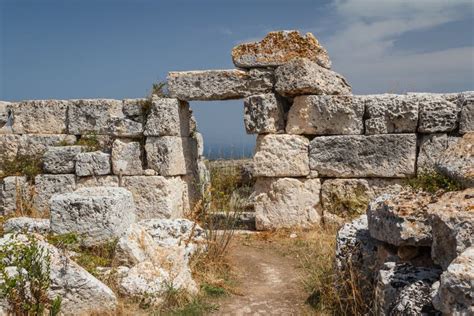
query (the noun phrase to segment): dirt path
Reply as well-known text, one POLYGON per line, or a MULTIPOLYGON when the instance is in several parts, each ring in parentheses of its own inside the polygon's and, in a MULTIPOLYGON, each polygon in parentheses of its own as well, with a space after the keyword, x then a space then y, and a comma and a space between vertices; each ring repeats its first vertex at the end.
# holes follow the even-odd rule
POLYGON ((308 310, 304 303, 307 295, 302 287, 296 259, 285 257, 263 241, 253 240, 247 240, 243 237, 235 237, 230 249, 230 259, 236 271, 240 291, 242 295, 235 295, 219 300, 220 309, 213 315, 308 315, 308 310))

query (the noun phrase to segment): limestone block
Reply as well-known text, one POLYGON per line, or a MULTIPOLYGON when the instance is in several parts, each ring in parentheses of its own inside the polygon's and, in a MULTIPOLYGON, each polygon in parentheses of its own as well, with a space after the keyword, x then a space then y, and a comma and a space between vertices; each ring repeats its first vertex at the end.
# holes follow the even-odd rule
POLYGON ((76 141, 76 137, 73 135, 57 134, 59 135, 49 134, 23 134, 19 140, 18 149, 17 155, 28 156, 42 156, 47 149, 51 146, 68 145, 73 145, 76 141))
POLYGON ((320 201, 319 196, 321 185, 319 179, 270 178, 258 178, 255 187, 255 193, 254 204, 256 215, 256 228, 259 230, 268 230, 280 228, 296 226, 301 227, 307 227, 320 222, 321 216, 318 205, 320 201))
POLYGON ((0 134, 7 134, 12 133, 13 117, 13 113, 11 109, 12 109, 13 105, 11 102, 0 101, 0 134))
POLYGON ((183 175, 192 173, 196 166, 196 160, 197 146, 196 142, 193 138, 172 136, 164 136, 162 137, 147 137, 146 142, 145 149, 147 157, 148 167, 153 169, 163 176, 170 176, 183 175))
POLYGON ((414 100, 414 101, 419 103, 419 113, 418 132, 425 133, 448 132, 455 130, 458 126, 458 119, 461 108, 457 101, 450 102, 441 96, 433 94, 418 95, 416 94, 408 96, 414 100))
POLYGON ((474 245, 474 188, 470 188, 463 191, 445 193, 437 202, 429 205, 429 210, 433 237, 432 252, 432 259, 444 269, 446 269, 453 259, 454 259, 467 248, 474 245))
POLYGON ((75 159, 77 155, 83 151, 83 147, 79 146, 62 146, 58 147, 49 147, 46 151, 43 156, 43 169, 45 173, 59 174, 70 173, 75 173, 75 159))
POLYGON ((379 95, 372 95, 364 96, 366 108, 365 133, 371 135, 375 134, 398 133, 413 133, 417 130, 419 107, 419 103, 411 97, 404 95, 383 94, 379 95))
POLYGON ((459 127, 459 133, 464 134, 468 132, 474 132, 474 91, 469 93, 465 93, 461 95, 461 102, 462 106, 459 127))
POLYGON ((56 194, 71 192, 76 190, 75 175, 71 174, 51 175, 42 174, 35 177, 35 189, 34 204, 36 208, 39 212, 47 212, 49 209, 49 201, 52 196, 56 194))
POLYGON ((370 202, 367 210, 368 226, 370 235, 377 240, 386 242, 392 245, 401 246, 431 246, 432 240, 431 227, 427 211, 428 205, 432 200, 433 196, 425 192, 420 192, 404 191, 397 195, 383 195, 370 202))
POLYGON ((184 199, 185 197, 186 183, 178 177, 173 177, 167 178, 160 176, 127 176, 122 178, 122 186, 131 192, 135 202, 137 219, 143 220, 157 218, 176 218, 184 216, 184 210, 185 206, 184 199))
POLYGON ((119 183, 119 177, 114 175, 108 175, 106 176, 99 176, 81 177, 77 179, 77 186, 76 184, 77 189, 87 187, 95 187, 99 186, 116 187, 120 186, 119 183))
POLYGON ((343 77, 335 72, 324 68, 313 62, 307 59, 295 59, 284 65, 278 67, 275 72, 275 80, 276 78, 275 89, 280 95, 292 97, 293 96, 310 94, 319 95, 350 95, 352 92, 351 87, 343 77))
POLYGON ((17 156, 20 143, 22 137, 21 135, 7 134, 0 134, 0 161, 12 160, 13 159, 17 156))
POLYGON ((256 152, 253 159, 254 169, 254 176, 259 177, 301 177, 309 175, 309 163, 308 150, 309 140, 303 136, 289 135, 259 135, 257 138, 256 152))
POLYGON ((144 105, 148 100, 144 98, 140 98, 136 99, 125 99, 121 102, 123 102, 123 106, 122 111, 125 116, 130 119, 137 122, 144 123, 146 114, 145 111, 146 107, 144 105))
POLYGON ((50 203, 51 207, 51 231, 56 234, 77 233, 86 246, 90 246, 102 244, 109 242, 124 235, 129 226, 135 222, 135 214, 136 210, 132 194, 127 190, 123 188, 111 187, 80 188, 74 192, 54 195, 51 199, 50 203))
POLYGON ((466 133, 463 137, 456 141, 451 143, 446 151, 440 155, 435 165, 435 169, 448 177, 456 180, 466 187, 474 187, 474 132, 471 133, 466 133))
POLYGON ((433 299, 433 305, 445 315, 474 315, 474 289, 473 285, 474 279, 474 247, 470 247, 463 252, 450 264, 445 272, 443 272, 440 278, 439 287, 433 299))
POLYGON ((368 178, 367 181, 372 192, 374 197, 384 194, 398 194, 406 188, 406 181, 403 179, 380 178, 368 178))
POLYGON ((125 116, 123 112, 123 101, 107 99, 91 99, 89 100, 73 100, 69 107, 68 116, 68 130, 70 134, 83 135, 94 133, 126 137, 139 137, 143 132, 143 125, 140 121, 135 121, 125 116))
POLYGON ((274 94, 262 94, 249 97, 244 100, 244 121, 247 134, 282 133, 284 132, 285 124, 285 109, 287 106, 284 100, 274 94))
POLYGON ((422 135, 419 147, 419 151, 417 163, 417 171, 430 171, 434 169, 436 162, 443 152, 447 149, 448 145, 448 138, 447 134, 441 133, 422 135))
POLYGON ((48 234, 50 231, 50 220, 48 219, 37 218, 21 217, 15 217, 13 218, 7 219, 3 225, 4 232, 15 232, 19 233, 24 232, 43 234, 48 234))
POLYGON ((309 147, 310 153, 310 166, 311 170, 315 170, 323 177, 406 177, 415 174, 416 150, 416 134, 388 134, 386 135, 373 135, 369 136, 361 135, 329 136, 317 137, 312 140, 309 147))
MULTIPOLYGON (((9 114, 8 116, 11 120, 9 126, 9 131, 17 134, 63 134, 67 133, 66 116, 69 101, 61 100, 33 100, 7 104, 3 112, 9 114)), ((0 129, 0 134, 6 131, 7 129, 0 129)), ((1 121, 0 123, 0 127, 2 127, 1 121)))
POLYGON ((4 216, 15 213, 17 210, 20 211, 23 204, 30 204, 33 197, 33 191, 28 182, 26 176, 10 176, 3 178, 0 182, 0 215, 4 216))
POLYGON ((152 105, 150 110, 150 114, 148 115, 144 133, 145 136, 177 136, 188 137, 190 134, 190 118, 191 114, 188 103, 184 101, 179 101, 178 99, 166 98, 160 98, 154 97, 152 101, 152 105))
POLYGON ((324 211, 343 217, 347 217, 356 214, 362 214, 366 211, 369 200, 374 196, 367 180, 363 179, 328 179, 323 182, 321 190, 321 204, 324 211))
POLYGON ((81 153, 76 156, 76 175, 81 176, 85 176, 106 175, 111 173, 110 159, 110 155, 99 151, 94 152, 89 152, 81 153))
POLYGON ((241 44, 233 48, 232 53, 232 58, 235 66, 242 68, 275 67, 284 64, 296 58, 306 58, 316 63, 320 66, 329 69, 331 68, 331 62, 328 54, 325 48, 321 46, 317 39, 310 32, 303 35, 298 31, 281 31, 271 32, 266 35, 264 39, 259 42, 241 44))
POLYGON ((112 160, 112 169, 114 174, 119 175, 139 175, 143 174, 143 171, 141 155, 141 147, 139 142, 124 140, 116 139, 113 144, 112 152, 111 156, 112 160))
POLYGON ((296 96, 288 114, 288 121, 286 127, 286 132, 290 134, 334 135, 341 134, 363 134, 364 128, 363 124, 364 106, 363 98, 356 96, 327 96, 306 95, 304 96, 296 96))
POLYGON ((198 132, 196 132, 192 134, 192 138, 195 140, 197 148, 197 157, 199 158, 204 157, 204 140, 202 134, 198 132))
POLYGON ((432 305, 430 292, 432 284, 437 281, 442 271, 436 268, 420 267, 415 266, 405 263, 398 263, 390 262, 385 264, 379 273, 375 291, 375 296, 374 305, 376 315, 435 315, 436 311, 432 305))
POLYGON ((274 79, 272 71, 263 69, 254 69, 246 71, 232 69, 230 70, 215 70, 199 71, 177 72, 170 72, 168 76, 168 88, 171 96, 181 100, 203 100, 201 101, 214 100, 240 99, 248 96, 271 92, 274 79))

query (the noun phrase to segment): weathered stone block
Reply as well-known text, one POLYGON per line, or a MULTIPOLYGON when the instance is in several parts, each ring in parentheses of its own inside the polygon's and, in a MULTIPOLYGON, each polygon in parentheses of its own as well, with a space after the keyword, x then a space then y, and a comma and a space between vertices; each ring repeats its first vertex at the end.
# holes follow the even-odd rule
POLYGON ((185 182, 178 177, 167 178, 160 176, 128 176, 122 178, 122 186, 131 192, 135 201, 137 218, 141 220, 157 218, 178 218, 184 216, 185 203, 184 202, 186 186, 185 182))
POLYGON ((76 175, 81 176, 87 176, 106 175, 111 173, 110 159, 110 155, 99 151, 94 152, 89 152, 81 153, 76 156, 76 175))
POLYGON ((86 246, 92 246, 106 243, 122 236, 130 225, 135 222, 135 206, 132 195, 129 191, 123 188, 111 187, 96 187, 92 188, 84 188, 76 190, 75 192, 55 195, 51 198, 51 231, 56 234, 77 233, 86 246))
POLYGON ((456 137, 452 137, 442 133, 436 133, 432 134, 422 135, 419 147, 419 150, 417 162, 417 171, 431 171, 435 169, 436 163, 441 156, 448 147, 450 145, 456 142, 459 139, 456 137))
POLYGON ((256 228, 259 230, 268 230, 292 226, 307 227, 320 222, 321 216, 318 206, 319 202, 319 195, 321 186, 319 179, 267 178, 259 178, 255 185, 255 193, 254 204, 256 215, 256 228))
POLYGON ((455 130, 458 126, 458 119, 461 108, 457 101, 451 102, 439 95, 431 94, 413 94, 408 96, 410 98, 419 103, 419 113, 418 132, 425 133, 448 132, 455 130))
POLYGON ((288 120, 286 128, 286 132, 290 134, 334 135, 341 134, 363 134, 364 128, 363 124, 364 106, 363 98, 356 96, 325 96, 306 95, 304 96, 296 96, 288 114, 288 120))
POLYGON ((148 167, 153 169, 158 172, 159 175, 168 176, 184 175, 192 172, 195 170, 196 162, 197 145, 194 139, 187 137, 164 136, 162 137, 148 137, 146 141, 145 149, 147 157, 148 167))
POLYGON ((361 97, 365 100, 366 111, 365 132, 370 135, 375 134, 398 133, 412 133, 416 132, 418 121, 419 103, 411 97, 404 95, 382 94, 380 95, 370 95, 361 97))
POLYGON ((119 183, 119 177, 114 175, 108 175, 106 176, 96 176, 84 177, 80 177, 77 179, 76 188, 78 189, 86 187, 95 187, 99 186, 116 187, 120 186, 119 183))
POLYGON ((35 177, 35 186, 36 194, 34 197, 34 204, 36 209, 40 212, 45 212, 49 211, 49 201, 52 196, 57 194, 65 193, 74 191, 76 187, 75 180, 75 175, 71 174, 57 175, 49 175, 43 174, 35 177))
POLYGON ((43 234, 48 234, 50 231, 50 220, 48 219, 37 218, 21 217, 15 217, 7 220, 3 225, 3 230, 8 233, 9 232, 14 232, 18 233, 25 232, 43 234))
POLYGON ((462 106, 461 111, 460 121, 459 128, 459 133, 464 134, 468 132, 474 132, 474 92, 468 92, 461 94, 461 98, 460 96, 462 106))
POLYGON ((275 74, 276 83, 275 88, 278 93, 284 96, 292 96, 312 94, 315 95, 350 95, 352 92, 351 87, 343 77, 335 72, 324 68, 313 62, 307 59, 295 59, 286 64, 281 66, 276 69, 275 74))
POLYGON ((386 135, 379 135, 365 136, 361 135, 333 136, 315 137, 310 144, 310 166, 311 170, 316 170, 320 176, 327 177, 405 177, 415 174, 416 150, 416 134, 388 134, 386 135))
POLYGON ((309 163, 308 150, 309 140, 303 136, 289 135, 259 135, 257 138, 256 152, 253 159, 254 169, 254 176, 259 177, 303 177, 309 175, 309 163))
POLYGON ((279 31, 268 33, 262 41, 253 43, 247 43, 241 44, 233 48, 232 53, 232 58, 235 66, 243 68, 272 67, 284 64, 296 58, 306 58, 327 69, 331 68, 331 62, 325 48, 321 46, 317 39, 311 33, 307 33, 303 36, 299 31, 279 31))
POLYGON ((0 215, 5 216, 16 212, 17 210, 20 211, 23 204, 29 204, 33 198, 32 194, 33 192, 31 189, 26 177, 24 176, 11 176, 3 178, 0 182, 0 215))
POLYGON ((45 173, 59 174, 68 173, 75 173, 75 159, 77 155, 83 151, 83 147, 79 146, 62 146, 58 147, 48 147, 47 151, 43 154, 43 169, 45 173))
POLYGON ((42 156, 48 147, 52 146, 67 145, 73 145, 76 141, 76 137, 73 135, 69 135, 61 134, 57 135, 51 134, 25 134, 20 137, 18 146, 18 150, 17 154, 25 156, 42 156))
POLYGON ((13 105, 11 102, 0 101, 0 134, 7 134, 12 132, 13 118, 13 113, 11 109, 13 105))
POLYGON ((90 100, 73 100, 69 107, 68 116, 68 130, 70 134, 84 135, 93 133, 127 137, 135 137, 140 136, 143 132, 143 125, 140 121, 135 121, 126 117, 123 112, 123 101, 106 99, 92 99, 90 100))
POLYGON ((262 94, 249 97, 244 100, 244 121, 247 134, 283 133, 285 128, 285 108, 288 107, 283 99, 273 94, 262 94))
POLYGON ((112 165, 113 173, 117 175, 139 175, 143 174, 142 162, 141 155, 141 147, 139 142, 124 140, 116 139, 113 144, 112 152, 111 156, 112 160, 112 165))
POLYGON ((122 111, 123 113, 127 118, 137 122, 144 123, 146 114, 145 111, 146 107, 144 106, 148 100, 144 98, 140 98, 136 99, 125 99, 121 102, 123 102, 123 106, 122 111))
POLYGON ((21 137, 23 136, 11 134, 0 134, 0 161, 10 160, 16 157, 18 153, 18 149, 20 145, 21 137))
POLYGON ((177 72, 170 72, 168 76, 168 88, 171 96, 183 100, 216 100, 239 99, 252 95, 267 93, 271 92, 273 85, 273 72, 269 70, 259 69, 253 69, 249 71, 233 70, 215 70, 199 71, 177 72))
POLYGON ((190 118, 191 114, 188 103, 184 101, 179 101, 178 99, 166 98, 158 98, 154 97, 152 101, 152 105, 150 110, 150 114, 148 115, 144 133, 145 136, 181 136, 186 137, 190 136, 190 118))

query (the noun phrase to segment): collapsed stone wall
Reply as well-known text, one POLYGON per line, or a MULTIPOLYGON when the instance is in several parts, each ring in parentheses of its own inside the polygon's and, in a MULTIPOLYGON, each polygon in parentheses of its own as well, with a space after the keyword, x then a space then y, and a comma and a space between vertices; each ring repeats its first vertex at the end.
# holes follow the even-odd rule
MULTIPOLYGON (((132 192, 137 208, 137 219, 183 217, 195 197, 199 169, 203 149, 202 136, 197 132, 195 121, 188 103, 175 99, 154 97, 150 99, 128 99, 122 100, 100 99, 76 100, 40 100, 16 102, 0 102, 0 164, 5 169, 10 168, 6 162, 21 163, 25 159, 41 159, 42 171, 31 180, 22 175, 4 177, 0 187, 0 216, 15 212, 21 203, 29 203, 34 210, 40 213, 49 211, 49 199, 56 194, 71 192, 79 188, 99 186, 121 186, 132 192)), ((10 172, 0 167, 0 174, 10 172)))

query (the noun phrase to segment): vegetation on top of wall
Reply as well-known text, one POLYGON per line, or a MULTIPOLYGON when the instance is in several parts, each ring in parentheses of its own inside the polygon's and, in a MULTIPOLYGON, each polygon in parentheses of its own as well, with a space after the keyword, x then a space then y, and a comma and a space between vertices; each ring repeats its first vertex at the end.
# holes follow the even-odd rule
POLYGON ((96 151, 101 149, 97 134, 95 132, 91 132, 81 136, 76 142, 75 145, 83 146, 84 147, 86 151, 91 152, 96 151))
POLYGON ((6 177, 11 176, 26 176, 28 181, 32 182, 36 176, 42 172, 42 160, 40 156, 36 155, 23 155, 19 154, 14 157, 15 158, 2 160, 0 162, 0 180, 6 177))
POLYGON ((462 184, 457 181, 446 176, 438 172, 434 171, 425 171, 420 173, 415 177, 411 178, 407 180, 407 185, 416 190, 420 190, 432 193, 435 193, 440 190, 447 191, 455 191, 462 190, 463 188, 462 184))

